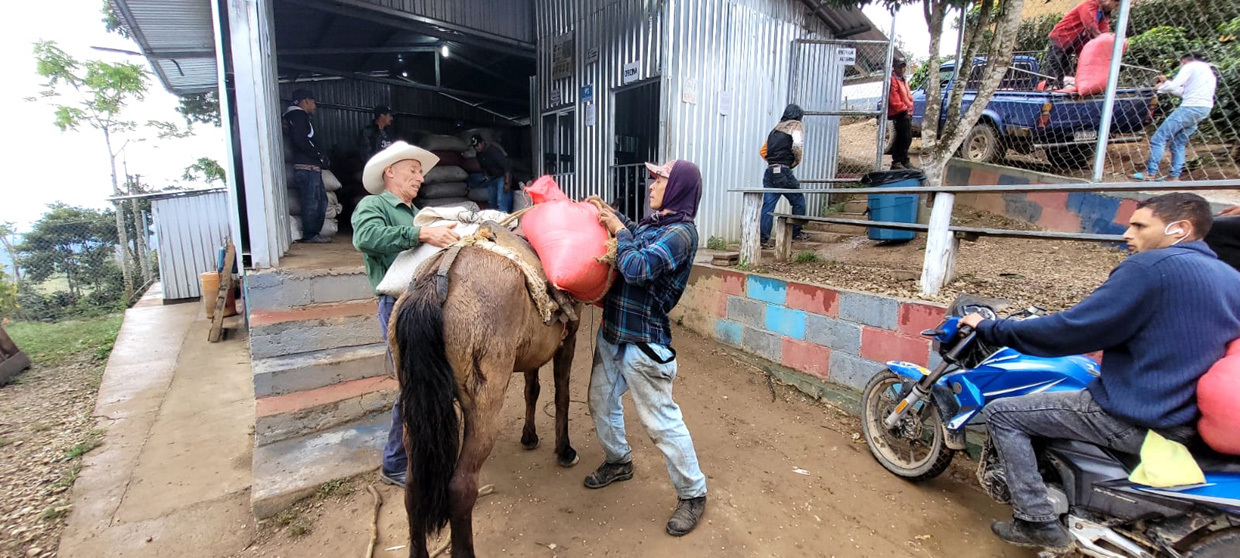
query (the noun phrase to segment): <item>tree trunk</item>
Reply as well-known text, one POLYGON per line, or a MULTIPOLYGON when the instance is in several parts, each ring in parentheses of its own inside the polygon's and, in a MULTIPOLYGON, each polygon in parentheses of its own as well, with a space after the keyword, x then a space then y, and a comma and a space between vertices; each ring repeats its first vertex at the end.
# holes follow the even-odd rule
POLYGON ((134 220, 136 235, 136 246, 137 256, 143 276, 143 284, 149 284, 153 281, 150 253, 146 240, 146 224, 139 206, 139 202, 135 199, 130 201, 131 212, 134 220))
MULTIPOLYGON (((117 241, 121 249, 121 257, 120 262, 122 270, 126 305, 132 300, 134 292, 134 282, 131 268, 124 255, 129 243, 125 226, 123 208, 119 202, 114 202, 115 208, 115 217, 118 237, 117 241)), ((108 152, 113 190, 113 195, 120 196, 116 165, 116 153, 113 151, 109 132, 105 127, 103 131, 108 152)))

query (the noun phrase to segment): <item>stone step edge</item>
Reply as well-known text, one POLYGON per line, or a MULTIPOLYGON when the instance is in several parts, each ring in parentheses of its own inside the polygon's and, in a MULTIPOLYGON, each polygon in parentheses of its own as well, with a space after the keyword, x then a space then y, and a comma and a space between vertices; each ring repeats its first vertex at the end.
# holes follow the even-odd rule
POLYGON ((380 462, 383 444, 386 440, 389 424, 388 414, 380 413, 322 431, 255 448, 252 463, 251 510, 257 519, 267 519, 288 508, 298 501, 313 495, 324 483, 377 471, 380 462))
POLYGON ((364 378, 300 392, 257 398, 255 402, 255 415, 256 421, 310 410, 372 393, 400 389, 396 379, 386 375, 364 378))
POLYGON ((276 310, 272 309, 255 309, 250 314, 250 328, 255 328, 293 322, 362 316, 371 316, 377 313, 377 302, 375 298, 321 303, 276 310))
POLYGON ((327 387, 345 382, 387 375, 388 371, 384 360, 387 348, 385 343, 373 343, 366 345, 341 347, 281 356, 261 358, 253 361, 251 368, 256 399, 297 393, 327 387), (368 364, 370 372, 343 374, 342 368, 367 365, 367 361, 375 361, 368 364), (344 381, 334 381, 339 376, 345 377, 344 381), (307 386, 298 389, 292 386, 307 386))

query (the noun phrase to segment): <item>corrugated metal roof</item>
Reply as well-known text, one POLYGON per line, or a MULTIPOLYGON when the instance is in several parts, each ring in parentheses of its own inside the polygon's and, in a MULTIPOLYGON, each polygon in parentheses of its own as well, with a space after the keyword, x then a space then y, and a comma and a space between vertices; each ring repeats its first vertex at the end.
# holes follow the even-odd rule
POLYGON ((110 0, 125 26, 150 62, 155 72, 166 89, 175 94, 195 93, 215 89, 218 82, 216 67, 214 32, 210 3, 200 0, 110 0))

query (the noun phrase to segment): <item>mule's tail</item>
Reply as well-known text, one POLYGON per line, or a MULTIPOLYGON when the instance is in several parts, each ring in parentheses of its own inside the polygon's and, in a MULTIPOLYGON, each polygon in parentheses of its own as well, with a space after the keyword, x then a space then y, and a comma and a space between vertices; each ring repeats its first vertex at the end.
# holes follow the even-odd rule
POLYGON ((458 391, 453 369, 445 354, 443 309, 437 295, 433 275, 416 282, 397 307, 392 323, 391 337, 398 373, 407 454, 409 458, 409 475, 407 480, 408 502, 417 504, 417 511, 410 509, 410 527, 426 534, 437 532, 449 523, 450 511, 449 489, 458 456, 460 423, 454 405, 458 398, 458 391))

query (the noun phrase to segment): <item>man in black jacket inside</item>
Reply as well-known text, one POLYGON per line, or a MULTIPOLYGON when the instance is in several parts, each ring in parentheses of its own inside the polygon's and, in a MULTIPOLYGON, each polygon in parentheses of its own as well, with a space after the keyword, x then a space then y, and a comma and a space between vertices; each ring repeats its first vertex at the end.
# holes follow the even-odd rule
POLYGON ((304 89, 298 89, 292 92, 292 103, 285 111, 282 117, 284 131, 291 143, 291 162, 293 166, 293 184, 300 197, 302 233, 301 241, 309 243, 331 243, 331 238, 320 235, 326 215, 327 199, 322 179, 322 157, 318 147, 314 143, 314 130, 309 117, 314 114, 317 108, 316 102, 311 91, 304 89))
POLYGON ((386 105, 377 105, 373 111, 373 121, 362 129, 359 140, 358 148, 363 160, 368 160, 376 154, 391 145, 394 140, 391 136, 394 117, 391 108, 386 105))

